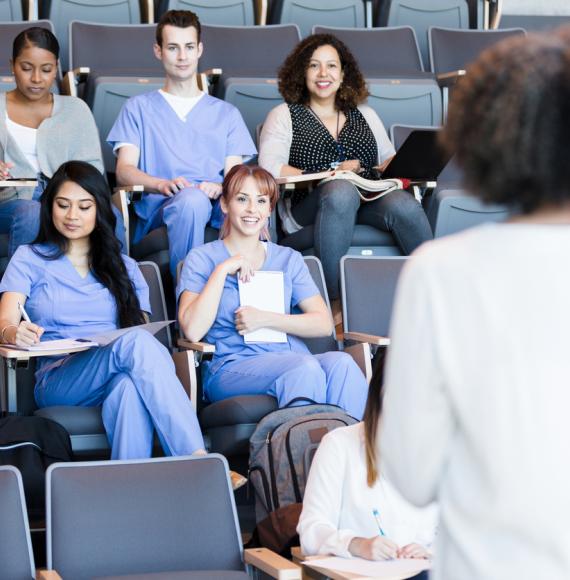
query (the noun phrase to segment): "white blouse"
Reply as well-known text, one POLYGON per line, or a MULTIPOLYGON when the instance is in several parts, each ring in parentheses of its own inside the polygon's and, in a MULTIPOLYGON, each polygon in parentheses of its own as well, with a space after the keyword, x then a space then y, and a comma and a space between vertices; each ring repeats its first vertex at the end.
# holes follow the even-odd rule
POLYGON ((330 554, 345 557, 351 557, 348 547, 354 537, 373 537, 379 534, 378 524, 373 512, 378 509, 380 525, 386 536, 402 547, 414 542, 429 548, 434 538, 437 521, 437 509, 435 505, 420 509, 407 502, 384 476, 380 477, 371 489, 367 484, 363 422, 351 426, 336 429, 324 437, 313 460, 305 491, 302 511, 297 529, 303 553, 307 555, 330 554))
MULTIPOLYGON (((37 129, 32 128, 13 122, 6 113, 6 124, 7 130, 10 135, 17 144, 23 154, 28 162, 34 169, 37 175, 40 171, 37 152, 37 129)), ((35 178, 36 175, 30 175, 29 178, 35 178)))

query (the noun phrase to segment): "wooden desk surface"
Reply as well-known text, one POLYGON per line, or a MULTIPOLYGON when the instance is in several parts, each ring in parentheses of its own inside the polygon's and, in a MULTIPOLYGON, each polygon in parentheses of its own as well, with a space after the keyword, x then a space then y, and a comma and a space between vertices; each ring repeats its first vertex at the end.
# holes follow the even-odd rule
POLYGON ((21 350, 14 348, 9 348, 5 346, 0 346, 0 357, 3 357, 7 359, 28 360, 31 358, 50 356, 64 355, 83 351, 93 347, 91 346, 78 346, 65 349, 60 349, 36 351, 21 350))

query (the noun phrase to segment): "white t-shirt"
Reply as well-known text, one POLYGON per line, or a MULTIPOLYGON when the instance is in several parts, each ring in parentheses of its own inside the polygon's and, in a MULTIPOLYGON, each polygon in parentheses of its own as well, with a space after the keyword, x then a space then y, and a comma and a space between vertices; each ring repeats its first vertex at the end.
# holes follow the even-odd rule
POLYGON ((382 475, 371 489, 367 484, 363 422, 351 426, 336 429, 325 436, 318 448, 311 466, 303 500, 303 507, 297 530, 299 534, 302 551, 305 555, 331 554, 343 557, 351 557, 348 547, 354 537, 373 537, 379 534, 378 524, 373 512, 378 509, 382 528, 388 538, 394 541, 401 547, 411 543, 417 543, 429 548, 433 540, 437 519, 437 509, 435 505, 428 508, 417 508, 405 500, 388 480, 382 475))
POLYGON ((570 226, 507 223, 482 226, 424 244, 410 259, 401 274, 394 311, 386 373, 383 418, 378 442, 388 475, 406 498, 420 506, 437 498, 441 515, 433 579, 489 580, 568 580, 570 576, 570 465, 568 455, 570 436, 570 226))
MULTIPOLYGON (((11 121, 6 113, 6 125, 8 132, 17 144, 23 154, 25 155, 26 159, 36 172, 36 174, 40 172, 37 151, 37 129, 31 128, 11 121)), ((36 177, 31 175, 29 177, 31 178, 36 177)))

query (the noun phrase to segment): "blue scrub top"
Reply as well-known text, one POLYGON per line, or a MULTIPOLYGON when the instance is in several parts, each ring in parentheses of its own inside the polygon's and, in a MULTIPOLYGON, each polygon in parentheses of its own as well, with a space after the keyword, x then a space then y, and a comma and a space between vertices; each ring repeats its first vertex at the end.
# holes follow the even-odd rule
MULTIPOLYGON (((34 252, 31 245, 23 245, 18 248, 10 261, 0 284, 0 293, 9 291, 24 294, 27 298, 25 308, 32 321, 46 329, 41 340, 50 340, 66 338, 80 338, 117 329, 117 312, 115 300, 107 288, 90 272, 83 279, 65 255, 51 261, 34 252)), ((128 274, 133 283, 142 310, 150 313, 149 290, 145 280, 135 261, 129 257, 122 255, 128 274)), ((55 247, 48 245, 39 245, 38 249, 45 254, 54 253, 55 247)))
MULTIPOLYGON (((290 334, 286 343, 246 343, 235 327, 235 310, 240 307, 237 275, 226 276, 224 288, 215 320, 205 337, 206 341, 215 345, 216 351, 213 359, 208 368, 208 373, 215 373, 224 363, 246 356, 250 356, 268 352, 289 351, 309 353, 308 349, 301 339, 290 334)), ((268 242, 266 246, 266 258, 261 270, 272 271, 282 271, 284 275, 284 287, 285 313, 290 314, 292 309, 306 299, 320 294, 300 253, 290 248, 284 247, 268 242)), ((232 256, 221 239, 192 250, 185 259, 177 289, 177 300, 185 290, 195 293, 201 293, 216 266, 232 256)))

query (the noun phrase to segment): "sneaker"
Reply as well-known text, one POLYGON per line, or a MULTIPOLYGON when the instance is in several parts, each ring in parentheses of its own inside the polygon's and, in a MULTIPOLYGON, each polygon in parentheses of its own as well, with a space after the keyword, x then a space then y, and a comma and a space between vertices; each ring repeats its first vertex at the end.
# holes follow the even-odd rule
POLYGON ((232 489, 235 491, 240 488, 244 486, 247 483, 248 479, 244 476, 234 471, 230 471, 229 473, 232 486, 232 489))
POLYGON ((282 229, 285 234, 289 235, 294 233, 302 229, 302 227, 295 220, 292 214, 291 209, 291 198, 284 198, 280 197, 277 203, 277 210, 281 223, 282 229))

